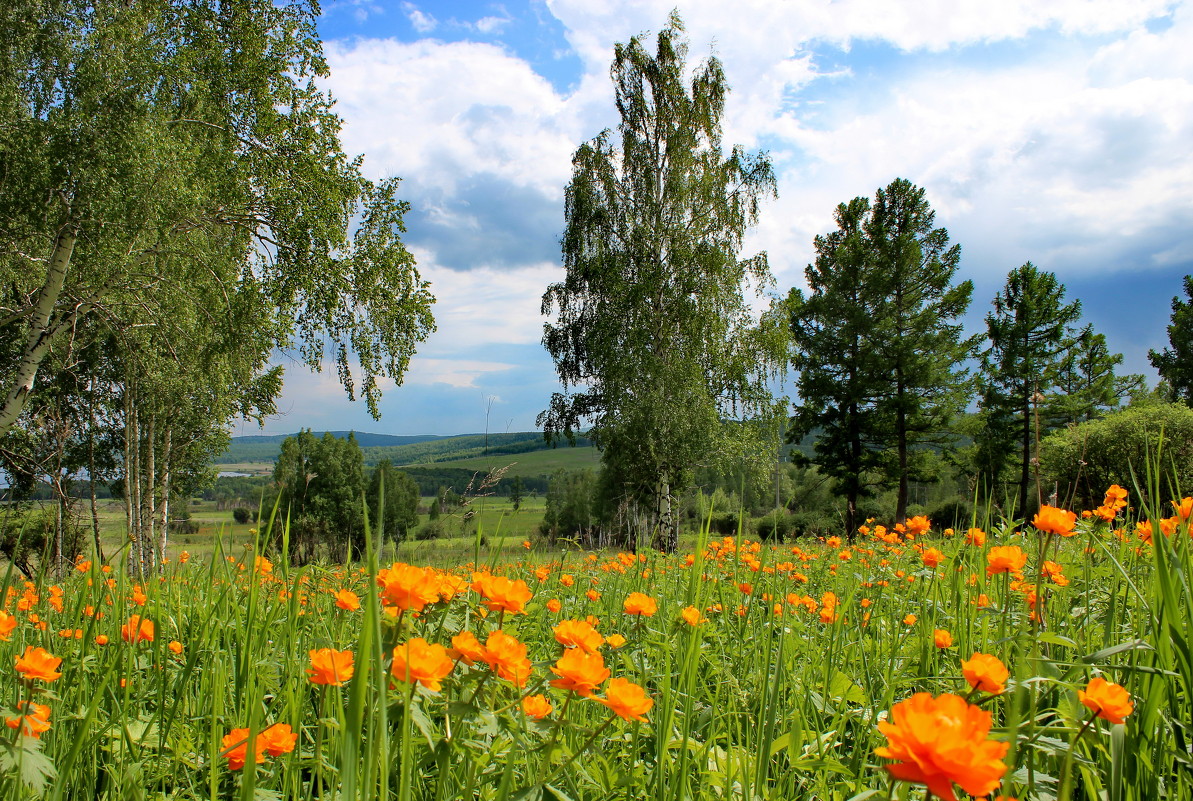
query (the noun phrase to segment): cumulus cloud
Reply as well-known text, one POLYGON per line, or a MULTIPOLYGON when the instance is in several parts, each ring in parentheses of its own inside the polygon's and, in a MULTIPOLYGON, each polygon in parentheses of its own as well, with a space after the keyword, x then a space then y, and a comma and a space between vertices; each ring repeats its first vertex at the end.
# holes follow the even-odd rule
MULTIPOLYGON (((716 53, 732 87, 724 117, 725 141, 771 152, 781 196, 767 206, 745 249, 768 251, 780 291, 801 283, 814 235, 830 229, 835 205, 903 176, 925 187, 941 223, 963 247, 963 271, 982 285, 998 284, 1009 269, 1029 259, 1066 277, 1188 265, 1193 243, 1193 47, 1193 12, 1188 4, 1154 0, 1060 0, 1050 3, 1007 0, 994 15, 985 1, 891 3, 887 0, 743 0, 727 15, 723 0, 697 0, 681 7, 694 61, 716 53)), ((538 301, 547 284, 560 278, 558 239, 563 227, 562 195, 576 146, 617 122, 608 72, 614 43, 663 25, 675 0, 546 0, 581 68, 574 81, 553 84, 511 45, 471 41, 356 39, 326 43, 346 150, 365 154, 371 177, 402 176, 402 196, 412 203, 406 238, 438 297, 438 330, 413 363, 410 383, 472 394, 490 392, 516 404, 531 381, 523 371, 532 351, 550 378, 550 364, 536 344, 542 332, 538 301)), ((504 7, 474 23, 440 22, 409 1, 401 7, 418 31, 501 33, 513 18, 504 7)))
POLYGON ((401 6, 414 29, 420 33, 428 33, 434 30, 438 26, 438 22, 434 16, 419 9, 415 4, 408 2, 403 2, 401 6))

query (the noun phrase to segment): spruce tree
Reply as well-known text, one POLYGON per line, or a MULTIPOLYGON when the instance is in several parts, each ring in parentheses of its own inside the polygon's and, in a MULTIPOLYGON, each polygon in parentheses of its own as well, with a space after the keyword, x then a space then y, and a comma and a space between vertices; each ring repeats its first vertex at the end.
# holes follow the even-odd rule
POLYGON ((1030 261, 1009 273, 1006 284, 993 300, 993 309, 986 317, 989 344, 981 359, 980 406, 983 422, 977 445, 980 487, 986 492, 990 492, 1010 467, 1014 470, 1015 508, 1019 516, 1028 515, 1041 501, 1039 491, 1029 507, 1029 489, 1033 460, 1033 444, 1041 432, 1037 411, 1057 379, 1057 371, 1066 347, 1066 330, 1080 315, 1080 301, 1064 304, 1065 288, 1053 273, 1037 269, 1030 261))

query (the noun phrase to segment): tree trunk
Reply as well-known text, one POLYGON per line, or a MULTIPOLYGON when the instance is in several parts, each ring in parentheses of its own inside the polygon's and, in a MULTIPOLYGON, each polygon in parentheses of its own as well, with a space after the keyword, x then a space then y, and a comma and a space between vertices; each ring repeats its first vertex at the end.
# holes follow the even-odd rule
POLYGON ((95 552, 95 556, 101 564, 105 561, 100 537, 97 498, 95 490, 95 456, 94 439, 95 433, 94 394, 94 380, 92 378, 88 396, 89 417, 88 440, 88 476, 90 507, 92 522, 92 529, 95 552))
POLYGON ((5 434, 15 423, 23 409, 33 388, 38 370, 50 347, 54 333, 51 318, 62 291, 76 240, 76 230, 72 227, 65 227, 59 231, 42 288, 38 292, 37 301, 18 363, 9 381, 3 404, 0 408, 0 435, 5 434))
POLYGON ((168 539, 169 509, 169 498, 171 470, 172 426, 166 426, 163 437, 161 477, 158 495, 160 499, 158 522, 158 536, 155 557, 155 563, 160 571, 166 560, 166 550, 168 539))
POLYGON ((1024 516, 1027 511, 1027 496, 1030 473, 1030 446, 1031 442, 1030 421, 1030 397, 1025 386, 1024 394, 1022 400, 1022 406, 1021 467, 1018 492, 1018 504, 1017 515, 1024 516))
POLYGON ((155 530, 156 452, 155 414, 150 414, 145 437, 146 458, 143 476, 145 492, 142 499, 143 509, 143 527, 141 542, 142 575, 151 575, 155 570, 154 560, 156 543, 155 530))

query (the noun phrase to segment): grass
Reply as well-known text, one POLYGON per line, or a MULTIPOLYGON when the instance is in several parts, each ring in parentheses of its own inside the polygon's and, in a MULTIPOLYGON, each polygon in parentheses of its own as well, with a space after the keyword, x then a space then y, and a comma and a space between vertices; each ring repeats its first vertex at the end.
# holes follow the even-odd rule
POLYGON ((524 550, 518 513, 489 528, 505 502, 487 498, 477 535, 400 546, 396 559, 439 569, 401 568, 377 581, 379 558, 358 566, 272 564, 217 536, 206 559, 174 560, 161 580, 138 582, 94 562, 66 577, 25 587, 11 576, 4 607, 13 629, 0 644, 0 666, 12 665, 28 645, 46 648, 62 661, 55 681, 23 680, 7 666, 0 706, 14 720, 20 700, 47 704, 51 728, 36 738, 11 730, 0 742, 0 797, 227 799, 812 799, 923 798, 924 783, 892 781, 875 749, 889 744, 879 721, 906 721, 903 702, 920 692, 976 710, 966 718, 932 718, 922 729, 919 757, 942 768, 949 789, 1036 799, 1193 799, 1188 723, 1191 719, 1190 524, 1159 509, 1137 511, 1156 531, 1150 545, 1137 536, 1134 518, 1078 520, 1073 537, 1044 534, 1019 521, 980 520, 986 541, 931 530, 913 539, 875 528, 855 542, 824 541, 769 545, 688 532, 689 547, 674 555, 524 550), (555 625, 588 618, 604 639, 593 698, 551 685, 567 670, 555 625), (1125 688, 1134 706, 1121 725, 1097 716, 1078 696, 1097 675, 1125 688), (996 657, 1010 670, 1003 692, 972 691, 961 666, 976 651, 996 657), (312 650, 352 651, 354 672, 339 686, 312 683, 312 650), (285 725, 297 736, 293 747, 236 766, 236 752, 251 754, 285 725), (491 648, 471 664, 441 652, 463 630, 491 648), (988 571, 992 547, 1023 550, 1022 578, 988 571), (498 652, 491 636, 499 629, 524 645, 530 671, 499 676, 497 669, 518 662, 517 648, 498 652), (154 621, 153 639, 127 642, 120 631, 133 614, 154 621), (658 605, 652 616, 625 613, 629 594, 644 593, 658 605), (553 707, 541 720, 524 713, 521 702, 539 695, 553 707), (509 577, 510 586, 481 579, 468 590, 477 569, 509 577), (651 704, 634 712, 634 695, 621 681, 640 687, 651 704), (340 608, 334 592, 355 592, 360 608, 340 608), (1060 581, 1040 572, 1044 561, 1061 565, 1060 581), (992 762, 1006 765, 987 785, 992 762))
POLYGON ((418 468, 447 467, 476 471, 482 477, 492 470, 508 468, 503 475, 508 477, 521 476, 549 476, 559 469, 576 470, 587 468, 596 469, 600 464, 600 452, 594 447, 562 447, 516 454, 493 454, 462 459, 404 465, 400 467, 418 468))

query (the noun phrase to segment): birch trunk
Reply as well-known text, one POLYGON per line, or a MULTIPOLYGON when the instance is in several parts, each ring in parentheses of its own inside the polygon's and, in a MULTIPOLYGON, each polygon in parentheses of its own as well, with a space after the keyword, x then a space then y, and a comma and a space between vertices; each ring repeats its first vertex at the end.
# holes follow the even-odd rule
POLYGON ((15 423, 24 407, 33 388, 38 370, 51 345, 55 326, 51 325, 53 311, 60 298, 76 240, 76 232, 73 227, 62 228, 57 236, 44 283, 38 294, 29 329, 16 369, 8 381, 3 404, 0 408, 0 436, 8 431, 15 423))
POLYGON ((169 498, 171 471, 172 426, 166 426, 163 436, 163 442, 161 460, 161 479, 158 492, 159 499, 158 537, 155 556, 155 562, 159 571, 165 563, 168 538, 169 508, 169 498))

